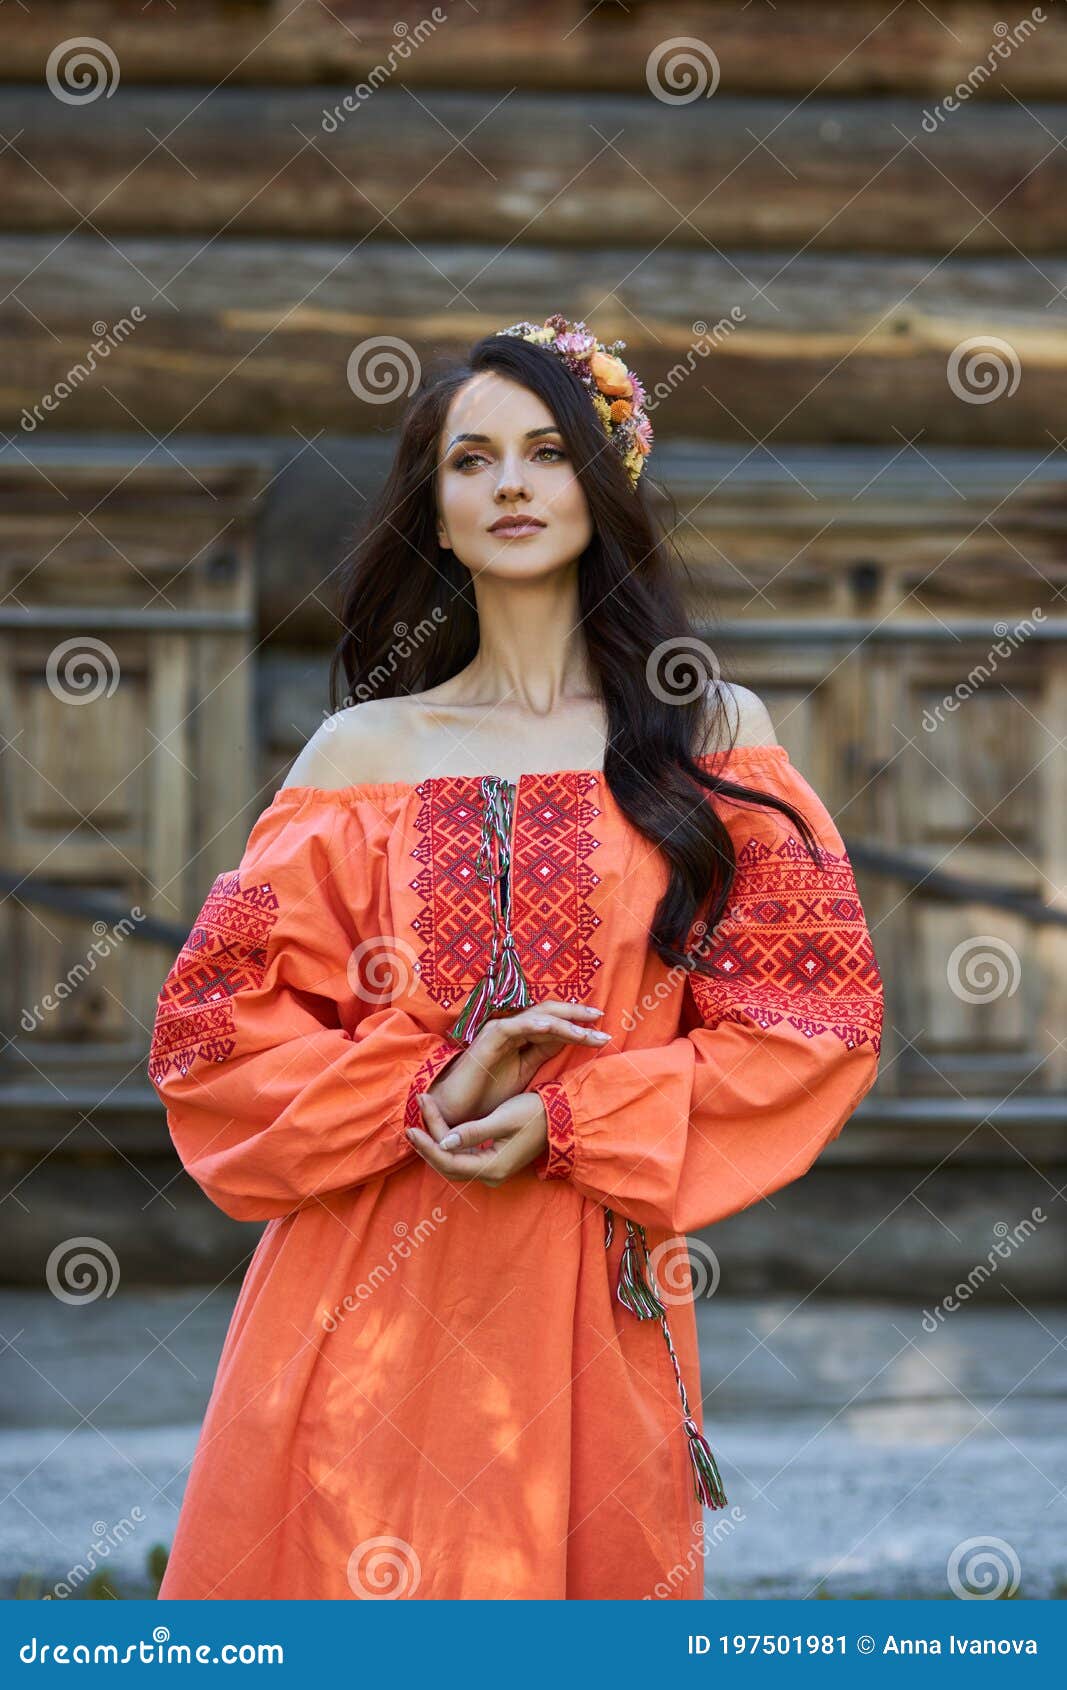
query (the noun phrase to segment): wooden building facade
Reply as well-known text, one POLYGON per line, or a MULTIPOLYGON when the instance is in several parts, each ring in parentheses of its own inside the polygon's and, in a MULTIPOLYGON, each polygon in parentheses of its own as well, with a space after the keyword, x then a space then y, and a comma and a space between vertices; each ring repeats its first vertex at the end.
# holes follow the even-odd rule
MULTIPOLYGON (((243 1257, 250 1232, 214 1213, 180 1175, 143 1064, 158 985, 214 874, 234 864, 252 821, 326 708, 326 666, 337 629, 331 591, 346 532, 384 471, 398 407, 354 392, 349 359, 380 337, 394 337, 418 365, 501 324, 559 309, 627 342, 627 356, 657 398, 651 479, 686 558, 689 597, 730 677, 762 694, 794 759, 828 800, 853 855, 888 991, 882 1076, 854 1122, 786 1203, 727 1222, 742 1288, 777 1282, 784 1211, 801 1282, 877 1293, 890 1275, 927 1288, 969 1261, 994 1224, 1054 1203, 1067 1155, 1067 472, 1062 401, 1067 347, 1067 24, 1056 1, 1011 20, 990 0, 957 0, 933 13, 921 0, 429 8, 405 11, 338 0, 194 0, 173 10, 129 0, 45 0, 1 21, 5 149, 0 149, 0 337, 5 443, 0 448, 0 670, 5 1052, 0 1062, 0 1146, 12 1194, 0 1273, 36 1279, 46 1238, 83 1229, 87 1168, 100 1224, 134 1274, 167 1279, 243 1257), (81 80, 62 48, 95 42, 81 80)), ((1010 1283, 1036 1296, 1062 1282, 1063 1228, 1022 1252, 1010 1283)))

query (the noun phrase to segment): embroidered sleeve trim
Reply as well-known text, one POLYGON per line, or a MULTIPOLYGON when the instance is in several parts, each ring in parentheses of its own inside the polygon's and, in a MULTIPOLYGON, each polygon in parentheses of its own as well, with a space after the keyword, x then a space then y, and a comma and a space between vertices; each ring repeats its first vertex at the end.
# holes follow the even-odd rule
POLYGON ((706 1028, 733 1021, 767 1030, 785 1024, 809 1038, 838 1038, 851 1050, 867 1045, 880 1052, 883 1008, 882 982, 849 858, 822 846, 822 866, 817 867, 794 835, 771 845, 751 838, 737 853, 737 869, 730 906, 723 916, 707 954, 718 970, 717 977, 695 971, 688 976, 693 999, 706 1028))
POLYGON ((540 1179, 566 1179, 573 1174, 575 1162, 575 1123, 566 1091, 561 1083, 549 1081, 532 1088, 540 1096, 547 1115, 548 1141, 547 1154, 543 1164, 536 1170, 540 1179))
POLYGON ((259 990, 264 980, 269 939, 279 913, 279 900, 269 880, 242 880, 237 869, 218 874, 192 927, 159 992, 147 1068, 150 1081, 159 1086, 172 1071, 184 1077, 192 1069, 226 1061, 237 1047, 234 1001, 242 992, 259 990))
POLYGON ((463 1043, 444 1037, 427 1055, 417 1069, 409 1086, 400 1133, 401 1142, 407 1147, 406 1130, 411 1127, 423 1128, 423 1121, 417 1098, 418 1094, 426 1091, 440 1072, 445 1068, 454 1057, 460 1054, 467 1048, 463 1043))

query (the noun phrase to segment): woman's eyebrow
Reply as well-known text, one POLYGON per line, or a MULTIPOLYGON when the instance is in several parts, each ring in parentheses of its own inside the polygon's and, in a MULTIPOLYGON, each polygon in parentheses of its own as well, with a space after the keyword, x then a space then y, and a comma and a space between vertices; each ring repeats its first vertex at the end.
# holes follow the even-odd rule
MULTIPOLYGON (((466 441, 482 443, 490 443, 493 437, 484 434, 472 433, 460 433, 449 444, 448 451, 454 445, 462 441, 466 441)), ((555 425, 541 427, 527 431, 525 438, 530 439, 541 435, 560 432, 555 425)))

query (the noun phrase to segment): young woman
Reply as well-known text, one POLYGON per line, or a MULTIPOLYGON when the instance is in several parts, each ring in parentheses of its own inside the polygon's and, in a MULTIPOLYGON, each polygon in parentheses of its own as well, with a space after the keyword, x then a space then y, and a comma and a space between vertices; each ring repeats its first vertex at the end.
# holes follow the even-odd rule
POLYGON ((255 824, 238 868, 219 875, 160 993, 150 1066, 183 1166, 227 1215, 266 1222, 232 1317, 160 1595, 181 1598, 697 1598, 703 1593, 702 1512, 727 1500, 704 1426, 687 1234, 711 1225, 802 1175, 874 1082, 880 1047, 882 984, 851 869, 832 818, 779 743, 757 697, 717 681, 713 656, 690 627, 639 482, 652 439, 638 379, 581 325, 556 317, 486 336, 463 367, 436 373, 410 402, 391 475, 347 570, 329 717, 255 824))

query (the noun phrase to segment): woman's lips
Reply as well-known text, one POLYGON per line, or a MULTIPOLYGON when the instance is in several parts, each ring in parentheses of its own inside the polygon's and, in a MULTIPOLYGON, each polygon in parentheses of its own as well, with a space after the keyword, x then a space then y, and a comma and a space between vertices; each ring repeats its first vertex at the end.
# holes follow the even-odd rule
POLYGON ((522 537, 542 532, 545 524, 534 521, 522 521, 493 527, 489 531, 498 537, 522 537))

